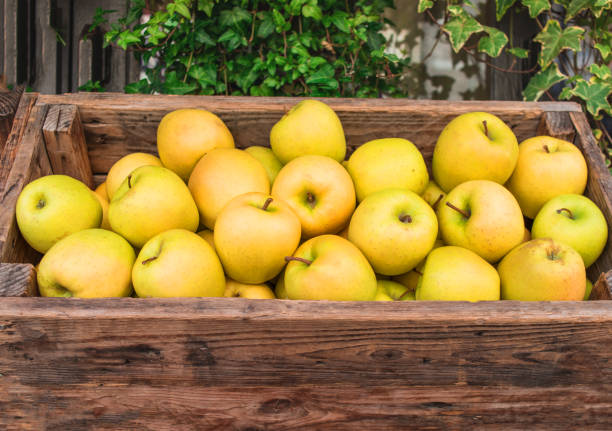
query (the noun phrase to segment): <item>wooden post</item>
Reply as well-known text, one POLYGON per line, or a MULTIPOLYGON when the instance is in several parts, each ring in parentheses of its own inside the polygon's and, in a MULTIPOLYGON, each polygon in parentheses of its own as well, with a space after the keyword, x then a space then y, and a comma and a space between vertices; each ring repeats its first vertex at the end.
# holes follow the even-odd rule
POLYGON ((36 280, 36 271, 33 265, 29 264, 9 263, 0 263, 0 297, 15 297, 38 296, 38 292, 36 280))
POLYGON ((47 151, 53 172, 57 174, 63 174, 71 176, 82 181, 90 188, 94 186, 90 163, 87 152, 87 146, 78 110, 75 105, 52 105, 49 109, 43 128, 47 151))
POLYGON ((18 87, 12 91, 8 91, 5 86, 4 76, 0 76, 0 153, 5 145, 9 135, 14 117, 24 88, 23 86, 18 87))

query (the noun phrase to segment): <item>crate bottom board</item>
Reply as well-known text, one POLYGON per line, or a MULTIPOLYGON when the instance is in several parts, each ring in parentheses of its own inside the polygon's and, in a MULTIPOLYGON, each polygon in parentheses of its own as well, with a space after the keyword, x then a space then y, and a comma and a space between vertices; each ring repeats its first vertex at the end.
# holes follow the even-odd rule
POLYGON ((612 306, 609 301, 580 302, 400 303, 257 300, 237 299, 99 299, 3 298, 0 307, 0 425, 25 424, 17 429, 71 429, 120 427, 124 429, 206 428, 259 429, 320 427, 325 429, 388 428, 544 426, 548 429, 588 428, 609 429, 612 424, 612 368, 609 352, 612 345, 612 306))

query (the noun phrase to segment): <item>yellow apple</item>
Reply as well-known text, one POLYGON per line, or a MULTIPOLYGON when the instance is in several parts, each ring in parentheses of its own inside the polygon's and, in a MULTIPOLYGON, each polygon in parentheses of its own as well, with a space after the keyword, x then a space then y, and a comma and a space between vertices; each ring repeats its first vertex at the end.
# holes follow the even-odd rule
POLYGON ((535 301, 582 300, 585 296, 586 284, 586 274, 584 264, 580 255, 569 246, 548 238, 539 238, 522 244, 515 248, 502 259, 498 266, 498 270, 501 280, 501 289, 502 299, 512 300, 535 301))
POLYGON ((500 278, 494 267, 475 253, 467 249, 454 246, 445 246, 433 250, 428 256, 423 269, 423 275, 419 280, 416 290, 416 300, 468 301, 473 302, 477 301, 500 300, 500 278))
POLYGON ((204 229, 201 231, 197 232, 197 234, 208 242, 216 253, 216 251, 214 243, 214 232, 208 229, 204 229))
POLYGON ((337 162, 329 157, 313 155, 296 158, 283 167, 279 173, 273 185, 271 193, 273 197, 285 201, 300 219, 303 238, 309 238, 328 233, 335 233, 342 229, 348 223, 356 203, 353 183, 347 171, 337 162))
POLYGON ((274 154, 271 149, 266 147, 260 146, 251 146, 245 149, 245 151, 250 154, 260 162, 264 167, 268 175, 269 181, 272 185, 275 179, 283 165, 274 154))
POLYGON ((224 293, 224 297, 238 297, 252 299, 275 299, 276 297, 270 287, 265 284, 247 284, 238 282, 228 278, 226 281, 226 285, 224 293))
POLYGON ((37 274, 37 281, 41 296, 91 298, 114 297, 123 297, 128 296, 132 293, 131 280, 132 265, 135 259, 135 252, 128 242, 116 233, 101 229, 85 229, 67 236, 51 247, 43 257, 38 267, 37 274))
POLYGON ((41 253, 45 253, 54 244, 61 239, 81 230, 99 227, 102 221, 103 212, 102 207, 95 195, 84 183, 66 175, 48 175, 34 180, 25 186, 19 196, 16 205, 16 220, 21 233, 30 246, 41 253))
POLYGON ((189 179, 188 185, 199 211, 202 224, 213 231, 214 225, 217 217, 222 208, 233 198, 245 193, 256 192, 268 194, 270 190, 270 184, 266 171, 260 162, 245 151, 233 148, 218 148, 208 152, 197 163, 189 179))
POLYGON ((106 182, 103 182, 94 190, 96 194, 97 194, 101 197, 107 201, 109 201, 109 198, 107 192, 106 186, 106 182))
POLYGON ((413 192, 405 189, 386 189, 369 195, 359 204, 352 217, 349 226, 348 239, 361 250, 377 273, 385 275, 397 275, 402 274, 414 268, 430 252, 434 245, 438 231, 438 223, 434 211, 420 196, 413 192))
POLYGON ((519 146, 519 154, 516 168, 506 185, 516 198, 525 216, 533 219, 544 204, 556 196, 564 194, 583 194, 587 181, 587 166, 581 151, 571 143, 563 140, 547 136, 538 136, 523 141, 519 146))
POLYGON ((586 285, 585 294, 583 298, 583 300, 588 300, 590 299, 590 295, 592 291, 593 286, 589 279, 586 280, 586 285))
POLYGON ((272 128, 270 134, 270 142, 272 150, 281 163, 285 164, 298 157, 306 155, 314 155, 327 156, 339 162, 345 159, 346 149, 346 141, 341 122, 335 112, 326 104, 317 100, 304 100, 292 107, 272 128))
POLYGON ((109 221, 113 230, 121 235, 137 248, 141 248, 148 240, 160 233, 172 229, 186 229, 193 232, 198 228, 199 220, 197 208, 188 188, 178 175, 165 167, 157 166, 143 166, 130 173, 115 194, 109 206, 109 221))
POLYGON ((447 124, 439 136, 434 149, 432 161, 432 170, 435 181, 445 192, 449 192, 458 185, 469 180, 488 180, 503 184, 508 180, 516 165, 519 152, 517 140, 511 129, 499 118, 494 115, 484 112, 471 112, 460 115, 447 124))
POLYGON ((438 205, 447 194, 432 180, 430 180, 421 196, 435 211, 438 205))
POLYGON ((108 218, 108 211, 109 203, 107 199, 102 197, 100 193, 93 192, 94 196, 96 197, 100 204, 102 208, 102 222, 101 220, 100 228, 108 230, 112 230, 108 218))
POLYGON ((150 239, 141 249, 133 268, 132 275, 134 289, 139 297, 222 297, 225 290, 225 279, 221 263, 211 247, 204 239, 192 232, 182 229, 173 229, 162 232, 150 239))
POLYGON ((566 194, 557 196, 548 201, 540 210, 534 220, 532 228, 533 238, 551 238, 570 246, 580 254, 586 267, 592 265, 602 253, 607 242, 608 234, 608 227, 604 215, 594 202, 584 196, 575 194, 566 194))
POLYGON ((118 189, 127 176, 137 168, 143 166, 162 166, 161 160, 157 157, 151 154, 145 153, 132 153, 123 157, 113 164, 108 173, 106 181, 106 190, 109 202, 111 200, 118 189))
POLYGON ((260 284, 273 278, 280 273, 286 264, 285 257, 291 256, 298 246, 301 235, 300 221, 292 210, 282 201, 261 193, 247 193, 236 197, 226 204, 218 216, 215 224, 214 237, 215 247, 227 275, 238 282, 250 284, 260 284))
POLYGON ((284 270, 279 274, 275 287, 275 294, 276 298, 281 299, 289 299, 285 288, 284 277, 284 270))
POLYGON ((373 300, 376 295, 377 287, 377 281, 373 270, 365 257, 357 247, 347 240, 335 235, 322 235, 311 239, 300 245, 292 257, 288 257, 284 280, 287 296, 291 299, 314 300, 332 300, 339 301, 343 300, 366 301, 373 300))
POLYGON ((234 139, 224 122, 216 115, 208 111, 200 109, 178 109, 165 115, 159 124, 157 132, 157 148, 163 165, 176 173, 186 182, 189 178, 191 173, 199 159, 209 151, 215 148, 234 148, 234 139))
POLYGON ((415 300, 415 295, 413 290, 408 289, 400 283, 394 281, 388 280, 377 280, 377 292, 376 296, 374 300, 379 301, 387 301, 398 300, 402 301, 409 300, 415 300))
POLYGON ((525 227, 521 210, 516 200, 510 192, 501 185, 492 181, 484 180, 474 180, 460 184, 449 193, 438 206, 437 214, 443 239, 446 244, 463 247, 473 251, 486 260, 492 263, 496 262, 523 240, 525 227))
POLYGON ((348 160, 347 169, 353 180, 355 187, 357 199, 360 202, 368 196, 379 191, 391 188, 410 190, 420 195, 425 189, 428 183, 429 177, 423 157, 418 148, 410 141, 400 138, 385 138, 370 141, 357 148, 348 160))
POLYGON ((532 239, 531 237, 531 233, 527 227, 525 227, 524 234, 523 238, 522 243, 530 241, 532 239))
MULTIPOLYGON (((426 261, 426 257, 412 270, 402 274, 397 275, 392 277, 392 280, 401 284, 411 291, 415 291, 420 277, 423 275, 423 269, 426 261)), ((437 238, 431 251, 437 248, 443 247, 445 245, 443 241, 437 238)))

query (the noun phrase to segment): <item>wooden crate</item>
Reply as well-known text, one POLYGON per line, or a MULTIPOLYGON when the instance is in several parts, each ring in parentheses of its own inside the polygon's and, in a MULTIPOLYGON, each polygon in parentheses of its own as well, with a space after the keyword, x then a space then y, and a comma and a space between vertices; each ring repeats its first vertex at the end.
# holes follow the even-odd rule
MULTIPOLYGON (((297 99, 89 94, 55 96, 26 94, 22 99, 1 160, 0 179, 0 297, 0 314, 0 429, 123 429, 156 430, 228 429, 245 430, 284 429, 551 429, 612 429, 612 301, 522 303, 509 301, 475 303, 429 302, 376 303, 229 299, 64 299, 36 298, 35 267, 40 255, 27 246, 16 228, 14 212, 16 199, 24 185, 42 175, 59 172, 74 176, 91 185, 99 184, 114 161, 132 151, 155 152, 155 128, 165 112, 184 107, 202 107, 217 113, 227 123, 239 147, 268 144, 269 129, 297 99)), ((396 136, 413 140, 429 163, 437 135, 448 121, 462 112, 482 110, 498 115, 510 125, 520 141, 537 134, 548 134, 573 141, 584 153, 589 167, 588 196, 602 208, 612 233, 612 182, 580 107, 571 103, 453 102, 328 99, 344 124, 350 150, 373 138, 396 136)), ((602 257, 588 270, 592 280, 599 279, 590 299, 611 299, 612 251, 610 239, 602 257)))

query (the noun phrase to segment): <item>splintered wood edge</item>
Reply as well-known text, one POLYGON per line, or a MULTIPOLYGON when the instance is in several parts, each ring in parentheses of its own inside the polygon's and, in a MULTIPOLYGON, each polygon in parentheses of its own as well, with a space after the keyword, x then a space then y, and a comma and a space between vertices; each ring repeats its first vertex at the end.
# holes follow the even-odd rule
POLYGON ((593 289, 589 298, 591 300, 612 300, 612 270, 601 274, 598 279, 593 285, 593 289))
POLYGON ((37 296, 38 292, 36 278, 36 271, 33 265, 29 264, 5 263, 0 263, 0 297, 28 297, 37 296))
POLYGON ((68 175, 85 183, 89 188, 93 188, 94 184, 84 131, 77 105, 60 104, 62 105, 50 105, 43 127, 43 133, 49 158, 54 173, 68 175))

